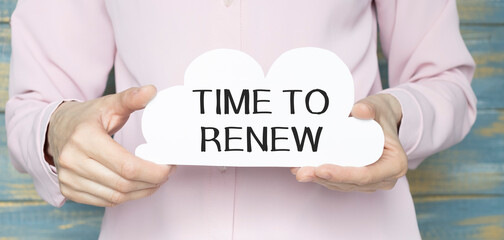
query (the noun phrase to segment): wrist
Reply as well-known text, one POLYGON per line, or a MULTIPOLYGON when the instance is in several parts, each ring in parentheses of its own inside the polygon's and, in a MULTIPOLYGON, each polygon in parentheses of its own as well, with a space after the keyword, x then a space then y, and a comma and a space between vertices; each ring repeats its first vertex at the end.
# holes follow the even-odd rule
POLYGON ((44 145, 43 149, 44 157, 46 161, 49 165, 54 166, 56 167, 54 159, 54 154, 52 146, 53 146, 53 137, 54 133, 53 128, 58 124, 56 123, 60 117, 59 116, 61 113, 62 108, 66 107, 73 101, 65 101, 58 105, 58 106, 51 115, 48 122, 45 137, 44 145))
POLYGON ((49 125, 51 124, 48 124, 45 136, 45 140, 43 149, 44 157, 45 160, 49 165, 54 166, 55 166, 54 161, 54 159, 49 147, 48 139, 49 125))

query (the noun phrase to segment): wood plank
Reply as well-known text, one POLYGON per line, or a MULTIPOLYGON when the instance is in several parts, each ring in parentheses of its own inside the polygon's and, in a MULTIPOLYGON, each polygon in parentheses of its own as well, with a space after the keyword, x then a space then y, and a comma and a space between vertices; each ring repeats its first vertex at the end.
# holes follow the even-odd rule
POLYGON ((462 24, 500 24, 504 23, 504 0, 457 0, 457 6, 460 20, 462 24))
POLYGON ((504 196, 489 197, 479 196, 467 196, 465 197, 419 197, 415 198, 415 205, 417 217, 423 240, 461 240, 470 239, 493 240, 504 239, 504 196))
POLYGON ((55 208, 43 202, 36 201, 34 202, 0 202, 0 238, 11 239, 86 239, 97 239, 99 234, 104 209, 75 203, 69 201, 61 208, 55 208))
MULTIPOLYGON (((492 110, 479 110, 477 123, 468 137, 460 144, 428 159, 416 170, 408 173, 415 202, 420 229, 424 239, 504 239, 504 163, 504 111, 492 110)), ((14 200, 14 202, 0 202, 0 239, 97 239, 104 209, 69 202, 61 209, 54 208, 41 201, 35 191, 28 175, 18 173, 8 162, 4 124, 4 116, 0 113, 0 164, 7 167, 0 168, 0 200, 14 200)), ((504 108, 504 69, 502 65, 504 58, 504 0, 459 0, 458 5, 464 39, 479 66, 472 85, 479 99, 478 105, 479 109, 504 108)), ((0 111, 3 111, 7 97, 7 90, 10 49, 10 31, 7 24, 0 24, 0 111)), ((16 1, 12 0, 0 0, 0 22, 8 22, 16 1)), ((387 68, 383 58, 380 61, 381 69, 387 68)))
POLYGON ((501 93, 504 88, 504 26, 495 26, 491 27, 485 26, 466 26, 461 28, 464 39, 477 64, 477 67, 472 85, 475 92, 478 98, 478 108, 504 108, 504 94, 501 93))
POLYGON ((0 63, 4 63, 8 64, 10 61, 10 57, 12 49, 11 48, 11 32, 10 25, 5 23, 0 23, 0 63))
POLYGON ((415 170, 410 171, 407 175, 410 182, 411 191, 414 196, 432 195, 467 194, 473 195, 482 194, 497 194, 504 195, 504 110, 483 110, 479 111, 477 120, 469 135, 459 144, 449 149, 435 155, 427 159, 415 170))
POLYGON ((5 109, 5 105, 8 99, 8 92, 9 70, 9 65, 11 53, 11 33, 9 25, 0 23, 0 110, 2 113, 5 109))
POLYGON ((4 22, 9 22, 10 18, 15 7, 17 1, 15 0, 0 0, 0 23, 4 22))

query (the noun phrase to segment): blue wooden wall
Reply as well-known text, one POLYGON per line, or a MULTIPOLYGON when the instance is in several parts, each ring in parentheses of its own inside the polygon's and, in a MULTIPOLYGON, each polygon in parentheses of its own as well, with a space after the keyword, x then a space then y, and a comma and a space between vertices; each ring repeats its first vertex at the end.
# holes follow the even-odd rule
MULTIPOLYGON (((504 43, 504 0, 459 0, 458 5, 463 36, 478 65, 473 85, 478 98, 478 119, 468 137, 461 143, 428 159, 417 169, 408 173, 417 213, 420 229, 424 239, 504 239, 504 43)), ((49 206, 38 197, 28 176, 16 172, 9 162, 6 144, 5 122, 3 117, 7 95, 8 75, 10 52, 10 39, 9 18, 15 6, 15 0, 0 0, 0 167, 0 240, 13 239, 95 239, 98 235, 103 209, 69 202, 59 209, 49 206)), ((383 74, 386 79, 386 62, 380 55, 380 63, 383 74)))

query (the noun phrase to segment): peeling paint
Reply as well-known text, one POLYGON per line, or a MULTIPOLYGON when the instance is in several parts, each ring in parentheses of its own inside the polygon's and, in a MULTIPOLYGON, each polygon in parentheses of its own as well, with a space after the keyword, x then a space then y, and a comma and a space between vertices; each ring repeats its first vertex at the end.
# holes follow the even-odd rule
POLYGON ((495 240, 504 239, 504 227, 495 225, 490 225, 492 226, 483 226, 479 228, 479 233, 473 236, 475 240, 476 239, 491 240, 495 240))
MULTIPOLYGON (((476 195, 448 195, 444 196, 442 195, 433 195, 431 196, 418 196, 414 197, 414 202, 417 203, 439 202, 446 201, 460 200, 469 199, 479 199, 486 198, 486 196, 476 195)), ((432 215, 426 214, 422 216, 427 216, 432 217, 432 215)), ((416 217, 420 218, 420 214, 416 217)))
POLYGON ((486 67, 480 66, 478 68, 477 66, 475 73, 474 78, 484 78, 493 77, 497 76, 504 75, 504 69, 496 67, 492 67, 484 66, 486 67))
POLYGON ((67 224, 63 225, 59 225, 58 228, 62 230, 64 230, 69 229, 74 227, 74 224, 67 224))
POLYGON ((75 221, 75 222, 62 225, 59 225, 58 228, 62 230, 65 230, 73 228, 79 225, 86 225, 90 224, 90 222, 85 220, 79 220, 75 221))
POLYGON ((467 219, 463 220, 458 223, 458 225, 474 225, 493 224, 504 224, 504 215, 497 215, 493 216, 485 216, 467 219))
POLYGON ((497 121, 492 123, 490 126, 482 127, 476 130, 477 133, 482 136, 487 137, 493 137, 498 134, 504 134, 504 112, 502 112, 497 121))
MULTIPOLYGON (((438 165, 427 166, 417 170, 411 171, 407 175, 410 185, 410 190, 413 196, 440 194, 463 194, 487 192, 491 192, 499 188, 501 184, 504 184, 504 179, 502 176, 502 172, 497 169, 493 172, 488 171, 472 172, 461 169, 455 170, 449 165, 438 165)), ((447 159, 443 159, 443 161, 451 161, 447 159)), ((456 162, 456 160, 450 160, 456 162)))
POLYGON ((4 111, 6 103, 8 99, 8 88, 9 74, 9 70, 10 64, 8 63, 4 63, 0 62, 0 110, 4 111))
POLYGON ((46 202, 42 201, 25 201, 21 202, 0 202, 0 208, 12 208, 17 207, 34 206, 39 206, 48 205, 46 202))
POLYGON ((457 6, 459 14, 459 17, 462 22, 494 22, 495 16, 499 16, 502 11, 504 7, 501 3, 500 1, 485 1, 463 0, 457 0, 457 6))

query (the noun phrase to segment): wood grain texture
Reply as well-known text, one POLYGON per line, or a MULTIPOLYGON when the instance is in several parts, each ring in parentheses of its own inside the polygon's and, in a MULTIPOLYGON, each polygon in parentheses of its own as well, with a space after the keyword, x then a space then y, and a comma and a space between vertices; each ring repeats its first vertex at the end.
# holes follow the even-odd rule
POLYGON ((457 5, 460 19, 461 23, 466 24, 502 24, 504 21, 504 0, 457 0, 457 5))
POLYGON ((4 23, 9 22, 11 16, 14 9, 17 1, 15 0, 0 0, 0 23, 4 23))
POLYGON ((8 99, 8 92, 9 70, 9 65, 11 53, 11 33, 9 25, 4 23, 0 23, 0 112, 3 112, 5 109, 5 105, 8 99))
MULTIPOLYGON (((427 159, 419 168, 407 173, 415 203, 420 230, 424 239, 462 239, 476 239, 491 240, 504 239, 504 42, 504 0, 457 0, 458 5, 462 35, 478 66, 472 85, 478 97, 478 119, 467 138, 459 144, 427 159)), ((7 97, 9 63, 11 54, 9 20, 16 3, 16 0, 0 0, 0 167, 0 235, 0 240, 15 239, 97 239, 104 209, 69 202, 59 209, 50 206, 43 202, 34 190, 31 179, 28 175, 19 173, 10 165, 6 143, 5 122, 3 113, 7 97)), ((386 59, 379 53, 380 68, 384 79, 388 78, 386 59)), ((109 85, 109 93, 113 91, 113 85, 109 85)))
POLYGON ((97 239, 104 210, 101 208, 78 204, 73 202, 68 202, 61 208, 55 208, 41 201, 25 202, 0 202, 0 239, 45 239, 49 240, 64 239, 97 239))
POLYGON ((415 198, 415 205, 417 213, 417 217, 423 239, 426 240, 447 240, 451 239, 458 240, 472 239, 489 240, 500 240, 504 239, 504 196, 493 197, 477 196, 467 196, 465 197, 455 197, 451 198, 441 197, 421 197, 415 198))
POLYGON ((478 98, 478 109, 500 108, 504 108, 504 94, 501 92, 504 87, 504 25, 500 26, 461 26, 461 32, 466 44, 472 55, 477 65, 476 71, 473 79, 472 86, 478 98))
POLYGON ((478 112, 477 120, 470 134, 459 144, 449 149, 435 155, 426 160, 415 170, 409 171, 408 176, 410 183, 411 191, 414 196, 435 195, 500 195, 504 196, 504 110, 482 110, 478 112))

